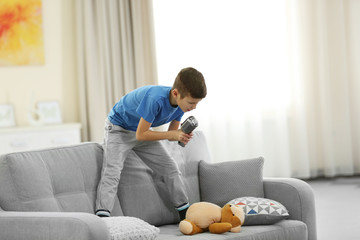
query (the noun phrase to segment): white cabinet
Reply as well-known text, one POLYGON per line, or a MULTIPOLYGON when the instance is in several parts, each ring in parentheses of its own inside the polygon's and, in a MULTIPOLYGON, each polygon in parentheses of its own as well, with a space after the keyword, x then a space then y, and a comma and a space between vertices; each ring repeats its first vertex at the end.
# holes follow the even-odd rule
POLYGON ((30 127, 0 128, 0 154, 22 151, 46 148, 67 145, 76 144, 81 142, 81 132, 80 134, 81 127, 81 123, 69 123, 65 124, 53 125, 30 127))

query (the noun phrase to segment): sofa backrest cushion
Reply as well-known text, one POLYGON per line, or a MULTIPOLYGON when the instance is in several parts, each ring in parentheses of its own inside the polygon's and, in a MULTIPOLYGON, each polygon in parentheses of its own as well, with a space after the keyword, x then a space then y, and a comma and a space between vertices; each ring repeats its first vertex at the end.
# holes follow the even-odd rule
POLYGON ((101 146, 96 143, 85 143, 80 145, 34 151, 7 154, 0 157, 0 206, 7 211, 63 211, 70 212, 72 211, 93 213, 97 187, 101 172, 103 151, 101 146))
MULTIPOLYGON (((118 195, 121 207, 125 215, 141 218, 151 224, 156 225, 171 224, 179 221, 177 213, 172 205, 161 176, 156 176, 132 150, 124 164, 124 168, 121 174, 118 195)), ((210 156, 204 135, 201 131, 196 131, 191 141, 184 147, 179 146, 177 142, 162 141, 165 147, 172 155, 176 161, 183 176, 190 203, 198 202, 200 198, 198 171, 199 160, 210 161, 210 156)))
POLYGON ((210 163, 203 161, 200 162, 199 169, 199 173, 201 193, 201 201, 206 201, 222 206, 234 198, 249 196, 254 197, 264 197, 263 178, 263 169, 264 161, 263 157, 244 160, 215 163, 210 163))

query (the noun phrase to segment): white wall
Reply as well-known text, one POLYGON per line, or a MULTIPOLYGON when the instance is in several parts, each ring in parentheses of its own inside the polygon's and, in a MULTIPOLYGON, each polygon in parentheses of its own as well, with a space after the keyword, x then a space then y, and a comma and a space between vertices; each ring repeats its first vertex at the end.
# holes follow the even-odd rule
POLYGON ((78 87, 75 63, 76 63, 75 46, 74 1, 70 0, 42 0, 43 27, 45 54, 45 65, 11 66, 4 66, 0 67, 0 104, 9 103, 13 104, 15 108, 15 115, 17 126, 25 126, 29 125, 27 114, 32 98, 35 104, 38 101, 57 100, 60 104, 64 122, 75 122, 79 121, 78 107, 78 87))

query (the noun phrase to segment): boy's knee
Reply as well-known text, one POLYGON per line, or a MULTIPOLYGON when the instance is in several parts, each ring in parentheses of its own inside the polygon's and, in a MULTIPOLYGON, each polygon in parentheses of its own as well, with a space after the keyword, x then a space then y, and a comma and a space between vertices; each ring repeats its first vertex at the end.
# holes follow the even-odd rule
POLYGON ((162 174, 163 177, 168 178, 174 178, 181 177, 183 175, 181 171, 177 170, 173 170, 173 171, 166 173, 162 174))

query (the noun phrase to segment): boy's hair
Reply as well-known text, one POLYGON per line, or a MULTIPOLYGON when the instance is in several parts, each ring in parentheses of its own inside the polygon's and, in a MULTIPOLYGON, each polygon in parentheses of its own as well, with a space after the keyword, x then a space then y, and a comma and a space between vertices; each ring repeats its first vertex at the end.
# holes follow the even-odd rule
POLYGON ((181 96, 181 98, 183 98, 189 95, 193 98, 205 98, 207 93, 207 90, 204 78, 201 72, 197 71, 195 68, 189 67, 181 70, 178 74, 174 82, 172 89, 178 89, 179 92, 181 96))

